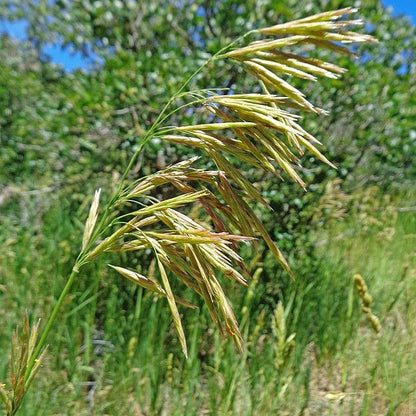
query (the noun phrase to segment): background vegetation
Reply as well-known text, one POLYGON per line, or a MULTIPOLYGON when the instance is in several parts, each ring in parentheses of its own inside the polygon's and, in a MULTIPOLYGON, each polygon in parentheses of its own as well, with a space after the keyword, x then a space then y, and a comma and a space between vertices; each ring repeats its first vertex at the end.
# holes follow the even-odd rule
MULTIPOLYGON (((415 285, 416 274, 415 165, 411 162, 416 152, 416 101, 415 29, 405 17, 392 17, 377 0, 356 1, 367 24, 365 30, 380 40, 380 44, 358 46, 359 61, 341 57, 338 62, 349 70, 340 79, 302 85, 315 104, 331 111, 326 118, 307 116, 304 126, 325 144, 325 155, 338 166, 337 172, 307 157, 302 174, 310 190, 307 194, 295 185, 267 175, 253 178, 274 207, 274 214, 262 214, 265 226, 287 256, 297 280, 291 281, 264 249, 259 251, 250 266, 255 276, 248 289, 231 287, 232 302, 247 340, 247 351, 241 356, 213 328, 205 308, 183 314, 190 347, 189 360, 182 358, 165 302, 121 280, 103 264, 94 265, 79 278, 54 333, 48 359, 24 405, 23 414, 84 415, 219 414, 300 414, 413 415, 416 411, 416 356, 415 285), (372 308, 384 327, 379 335, 372 333, 352 284, 355 272, 363 276, 375 301, 372 308)), ((85 197, 101 186, 108 192, 161 107, 185 77, 191 73, 206 56, 253 27, 281 22, 316 12, 352 5, 347 1, 287 0, 194 2, 154 1, 38 1, 1 1, 0 14, 5 20, 28 20, 28 41, 18 41, 3 34, 0 40, 0 301, 3 316, 0 337, 0 357, 7 357, 12 329, 27 310, 34 319, 48 314, 63 285, 80 242, 89 202, 85 197), (91 69, 69 73, 49 61, 44 51, 47 42, 55 42, 91 57, 91 69)), ((152 141, 135 168, 137 174, 148 174, 185 156, 183 149, 152 141)), ((197 80, 201 87, 223 85, 231 88, 251 82, 236 69, 218 66, 197 80)), ((199 113, 188 113, 176 123, 198 120, 199 113)), ((0 360, 0 380, 5 378, 8 362, 0 360)))

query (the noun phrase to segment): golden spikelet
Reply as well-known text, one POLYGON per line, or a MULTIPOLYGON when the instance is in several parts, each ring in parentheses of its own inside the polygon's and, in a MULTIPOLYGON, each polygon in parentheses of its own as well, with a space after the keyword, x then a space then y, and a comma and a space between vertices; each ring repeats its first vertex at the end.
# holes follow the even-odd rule
POLYGON ((363 278, 360 274, 356 274, 353 278, 356 289, 361 300, 361 308, 363 312, 367 315, 367 318, 371 326, 376 333, 380 332, 382 328, 379 320, 377 316, 373 314, 370 306, 373 301, 372 296, 368 292, 368 288, 363 278))
POLYGON ((102 189, 98 189, 95 193, 90 209, 88 218, 85 225, 82 243, 82 250, 84 250, 89 242, 95 226, 97 220, 98 214, 99 201, 101 190, 102 189))

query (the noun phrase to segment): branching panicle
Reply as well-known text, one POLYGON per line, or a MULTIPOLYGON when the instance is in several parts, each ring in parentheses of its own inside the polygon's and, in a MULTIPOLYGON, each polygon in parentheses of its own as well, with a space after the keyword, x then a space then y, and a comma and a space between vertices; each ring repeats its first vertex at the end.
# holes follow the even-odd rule
POLYGON ((157 261, 162 285, 123 268, 115 268, 119 273, 138 284, 167 297, 184 352, 186 347, 182 326, 168 279, 167 270, 205 299, 214 321, 222 331, 232 334, 238 348, 242 348, 242 341, 236 320, 216 276, 222 274, 245 284, 246 267, 238 254, 238 242, 261 237, 277 260, 291 274, 289 265, 253 210, 252 203, 257 202, 269 208, 268 203, 238 166, 241 164, 279 175, 282 171, 306 190, 306 185, 298 173, 299 158, 306 150, 325 163, 333 166, 317 148, 320 142, 301 127, 296 110, 325 114, 325 111, 315 106, 306 99, 304 94, 281 77, 297 77, 313 81, 320 77, 336 78, 345 71, 336 65, 311 57, 286 51, 287 47, 303 47, 307 44, 340 52, 350 52, 340 44, 374 41, 372 37, 345 30, 363 23, 359 20, 344 20, 345 16, 357 10, 349 8, 336 11, 330 11, 303 19, 254 31, 258 34, 273 37, 252 42, 245 46, 233 49, 234 43, 209 60, 230 59, 258 81, 261 92, 247 93, 224 91, 223 95, 214 94, 215 88, 184 93, 182 87, 169 102, 143 142, 155 136, 172 143, 202 150, 218 169, 209 171, 193 168, 196 158, 181 162, 133 183, 120 190, 113 208, 119 208, 127 204, 137 203, 141 208, 129 210, 129 214, 118 218, 112 223, 125 222, 122 226, 108 236, 84 257, 88 262, 105 251, 135 251, 152 248, 157 261), (191 102, 180 105, 179 109, 199 105, 216 118, 210 123, 181 126, 164 126, 165 122, 178 108, 164 115, 179 96, 183 100, 189 98, 191 102), (170 185, 179 192, 178 196, 158 201, 149 195, 155 188, 170 185), (177 210, 197 203, 203 208, 204 216, 196 220, 177 210), (206 217, 210 218, 211 225, 207 224, 206 217))

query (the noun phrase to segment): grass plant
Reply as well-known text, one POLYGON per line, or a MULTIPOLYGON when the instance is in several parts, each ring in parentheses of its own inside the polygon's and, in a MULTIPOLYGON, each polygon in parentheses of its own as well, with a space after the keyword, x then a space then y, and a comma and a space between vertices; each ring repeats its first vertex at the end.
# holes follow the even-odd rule
MULTIPOLYGON (((241 163, 273 174, 288 176, 305 189, 305 184, 299 174, 299 158, 306 150, 325 163, 331 164, 318 149, 319 141, 300 126, 298 111, 306 111, 322 114, 326 112, 308 101, 304 94, 283 78, 291 76, 315 80, 317 75, 335 78, 343 72, 342 68, 315 58, 305 57, 305 47, 325 48, 340 53, 352 55, 342 44, 373 41, 371 37, 346 30, 350 26, 360 25, 362 21, 345 19, 355 9, 348 8, 317 15, 289 23, 251 31, 213 55, 188 78, 162 109, 155 122, 145 134, 130 161, 114 193, 104 205, 100 200, 101 190, 95 192, 85 226, 80 250, 57 300, 41 330, 36 326, 30 331, 26 317, 20 344, 17 335, 11 360, 10 385, 0 385, 1 397, 8 415, 17 414, 25 395, 44 359, 48 336, 67 303, 74 282, 106 254, 148 253, 153 256, 152 267, 145 271, 117 265, 109 265, 113 270, 136 285, 127 293, 135 293, 136 305, 132 315, 121 314, 114 293, 108 293, 103 306, 113 318, 106 325, 119 326, 123 319, 135 326, 139 334, 126 342, 132 358, 137 347, 149 351, 149 333, 153 333, 152 354, 133 375, 144 385, 137 386, 139 391, 151 391, 146 397, 146 412, 162 413, 165 405, 162 396, 171 394, 169 383, 180 383, 198 368, 192 366, 199 333, 206 333, 206 329, 199 320, 193 322, 195 332, 191 342, 192 360, 180 363, 181 376, 172 377, 174 355, 163 354, 162 337, 157 341, 154 331, 149 330, 155 323, 170 336, 170 322, 160 311, 161 303, 153 300, 161 297, 167 300, 179 344, 185 358, 190 354, 178 305, 194 308, 203 300, 220 333, 213 333, 213 350, 206 353, 210 357, 206 368, 215 376, 211 380, 217 387, 217 395, 209 395, 208 404, 220 414, 240 412, 245 408, 256 408, 256 396, 261 388, 255 382, 244 404, 240 380, 256 373, 260 382, 270 370, 258 367, 249 356, 257 349, 264 353, 264 344, 243 348, 243 332, 249 334, 252 325, 248 305, 245 310, 244 327, 239 326, 226 292, 232 281, 246 286, 251 273, 239 252, 240 243, 255 244, 259 236, 288 273, 293 274, 284 257, 265 229, 254 208, 255 202, 268 207, 268 203, 239 167, 241 163), (143 178, 133 178, 132 167, 147 143, 155 138, 203 150, 215 169, 200 168, 196 157, 183 161, 143 178), (184 91, 205 67, 223 59, 239 66, 259 83, 259 91, 252 93, 211 89, 184 91), (173 114, 191 108, 200 108, 207 112, 207 123, 184 126, 171 126, 168 121, 173 114), (223 363, 235 351, 219 337, 228 334, 243 357, 226 368, 223 363), (189 301, 174 293, 177 282, 188 288, 189 301), (162 187, 170 187, 172 195, 160 200, 156 191, 162 187), (163 376, 160 367, 150 364, 169 357, 163 376), (247 44, 249 35, 258 39, 247 44), (288 53, 287 47, 295 48, 295 53, 288 53), (160 383, 165 374, 168 384, 160 383), (139 323, 146 309, 144 322, 139 323), (223 276, 231 282, 222 281, 223 276)), ((282 369, 291 352, 293 337, 286 332, 284 307, 275 310, 274 334, 277 347, 271 352, 274 371, 282 369)), ((80 366, 75 353, 68 353, 66 365, 73 369, 74 374, 91 373, 92 352, 96 345, 90 337, 87 324, 85 328, 85 363, 80 366)), ((106 389, 106 369, 115 364, 114 357, 106 356, 99 374, 94 373, 94 383, 74 386, 75 394, 82 388, 106 389)), ((100 303, 95 280, 81 298, 79 303, 66 313, 70 319, 83 307, 100 303)), ((117 402, 117 388, 126 388, 130 377, 122 377, 123 382, 115 388, 102 405, 101 412, 121 411, 117 402)), ((59 332, 62 343, 74 336, 64 328, 59 332)), ((282 376, 277 392, 284 392, 290 382, 282 376)), ((195 391, 187 391, 189 406, 195 406, 195 391)), ((269 411, 277 410, 277 400, 273 400, 266 406, 269 411)), ((261 327, 266 315, 258 314, 257 326, 261 327)), ((103 342, 102 347, 115 348, 114 344, 103 342)), ((123 340, 123 332, 114 339, 123 340)), ((206 397, 203 390, 198 397, 206 397)))

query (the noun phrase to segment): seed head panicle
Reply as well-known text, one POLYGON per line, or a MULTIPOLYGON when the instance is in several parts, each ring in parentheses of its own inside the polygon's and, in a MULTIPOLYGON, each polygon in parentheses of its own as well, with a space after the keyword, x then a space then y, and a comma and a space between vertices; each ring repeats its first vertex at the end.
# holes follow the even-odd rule
MULTIPOLYGON (((254 31, 264 38, 238 48, 230 47, 211 60, 227 59, 238 65, 259 83, 259 91, 250 93, 217 89, 198 90, 187 94, 180 91, 181 106, 170 114, 196 104, 208 113, 210 122, 178 126, 165 126, 168 116, 159 119, 164 121, 152 129, 152 136, 173 144, 185 146, 203 153, 217 168, 209 170, 196 168, 199 158, 193 157, 135 181, 124 187, 112 202, 112 209, 125 214, 113 216, 106 229, 107 235, 100 234, 95 244, 90 243, 97 216, 99 194, 94 198, 84 235, 83 248, 92 246, 84 258, 87 262, 104 252, 132 252, 147 249, 154 253, 157 272, 149 278, 135 271, 118 266, 110 266, 125 278, 167 299, 184 353, 188 352, 177 304, 193 307, 174 293, 170 281, 174 276, 204 299, 213 320, 224 334, 229 333, 240 350, 243 344, 236 318, 219 281, 222 275, 244 285, 248 276, 247 268, 239 254, 239 243, 252 241, 260 237, 284 269, 291 275, 291 270, 284 256, 268 233, 254 209, 256 203, 270 209, 268 202, 257 187, 246 175, 241 166, 253 168, 271 174, 290 178, 306 190, 306 184, 299 172, 300 158, 307 152, 328 165, 335 167, 319 150, 320 142, 301 126, 299 111, 327 114, 324 110, 311 103, 304 93, 290 83, 290 76, 315 82, 319 77, 338 78, 345 70, 337 65, 308 55, 312 47, 322 48, 339 53, 352 54, 346 46, 354 42, 372 42, 374 38, 348 30, 362 24, 361 20, 344 18, 357 10, 351 7, 340 10, 326 12, 292 22, 267 27, 254 31), (170 187, 169 197, 160 198, 162 187, 170 187)), ((363 308, 369 309, 371 296, 363 292, 363 308)))

